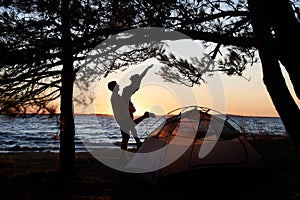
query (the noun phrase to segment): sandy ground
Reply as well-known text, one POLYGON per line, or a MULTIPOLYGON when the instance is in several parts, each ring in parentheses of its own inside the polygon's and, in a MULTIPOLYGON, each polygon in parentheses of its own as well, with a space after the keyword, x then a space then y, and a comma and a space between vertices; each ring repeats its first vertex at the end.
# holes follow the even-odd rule
POLYGON ((59 155, 55 153, 14 153, 0 154, 0 199, 67 199, 84 199, 127 199, 131 200, 140 199, 155 199, 159 200, 166 199, 223 199, 246 200, 250 199, 279 200, 295 200, 300 199, 300 162, 299 155, 295 149, 287 138, 274 138, 265 136, 252 141, 253 145, 263 156, 270 165, 271 169, 267 171, 240 171, 233 169, 225 171, 218 171, 214 169, 213 173, 207 173, 205 170, 200 173, 186 174, 179 176, 175 176, 164 179, 160 179, 155 182, 149 181, 149 174, 131 174, 117 171, 108 167, 97 160, 90 153, 76 153, 76 166, 78 175, 78 179, 74 180, 65 180, 61 178, 59 170, 59 155))

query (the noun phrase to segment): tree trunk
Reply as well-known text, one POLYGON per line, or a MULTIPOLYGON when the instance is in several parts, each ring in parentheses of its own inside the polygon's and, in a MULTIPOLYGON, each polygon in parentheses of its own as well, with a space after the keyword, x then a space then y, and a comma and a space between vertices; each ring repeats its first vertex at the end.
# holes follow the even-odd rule
POLYGON ((270 2, 271 10, 270 14, 271 14, 272 26, 275 34, 276 40, 279 46, 279 59, 282 64, 285 68, 288 73, 296 94, 299 99, 300 97, 300 82, 299 75, 300 69, 299 58, 300 36, 300 24, 295 15, 292 7, 288 0, 282 0, 274 2, 274 1, 270 2))
MULTIPOLYGON (((279 115, 283 123, 288 134, 293 142, 300 148, 300 134, 296 134, 299 131, 298 126, 300 115, 299 109, 297 105, 293 99, 289 91, 282 73, 280 68, 279 59, 279 49, 280 45, 274 41, 278 41, 277 40, 272 32, 274 28, 271 21, 272 16, 268 6, 267 2, 259 0, 248 0, 250 15, 251 13, 251 21, 257 43, 260 58, 262 63, 263 75, 263 80, 268 92, 279 115)), ((281 13, 277 13, 278 16, 281 13)))
POLYGON ((71 44, 70 22, 69 7, 69 0, 63 0, 61 8, 61 15, 62 25, 61 29, 62 37, 62 59, 63 67, 61 77, 62 81, 61 90, 61 104, 60 127, 60 162, 62 175, 67 178, 71 178, 75 177, 76 173, 75 164, 75 142, 74 144, 75 129, 73 111, 73 84, 74 80, 73 71, 73 58, 71 44))

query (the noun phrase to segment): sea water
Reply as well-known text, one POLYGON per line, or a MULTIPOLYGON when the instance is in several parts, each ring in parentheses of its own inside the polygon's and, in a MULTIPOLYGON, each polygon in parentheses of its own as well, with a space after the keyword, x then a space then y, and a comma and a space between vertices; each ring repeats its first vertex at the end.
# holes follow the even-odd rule
MULTIPOLYGON (((19 152, 25 152, 29 151, 40 152, 59 152, 59 116, 39 115, 28 117, 15 117, 4 115, 0 115, 0 153, 19 152)), ((75 148, 76 152, 83 152, 88 150, 86 144, 92 144, 93 148, 104 148, 108 147, 113 148, 120 148, 117 146, 111 144, 115 144, 121 141, 121 136, 119 127, 114 118, 111 116, 79 115, 75 115, 75 148)), ((286 135, 285 129, 280 118, 274 117, 257 117, 231 116, 229 117, 241 126, 244 131, 255 134, 286 135)), ((161 118, 157 117, 158 118, 149 118, 144 120, 136 127, 139 135, 142 139, 147 137, 148 134, 159 125, 161 118)), ((134 145, 134 141, 131 137, 128 145, 134 145)))

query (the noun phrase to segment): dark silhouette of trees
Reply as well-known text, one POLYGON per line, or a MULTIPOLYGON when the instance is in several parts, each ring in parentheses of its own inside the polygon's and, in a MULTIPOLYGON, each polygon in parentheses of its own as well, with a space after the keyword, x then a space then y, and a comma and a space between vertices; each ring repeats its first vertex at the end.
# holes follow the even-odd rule
MULTIPOLYGON (((203 44, 211 49, 210 57, 216 61, 216 69, 230 75, 242 76, 245 68, 258 61, 259 56, 263 69, 265 85, 282 120, 288 133, 295 142, 299 144, 298 125, 296 120, 300 118, 300 110, 292 98, 281 72, 279 63, 284 66, 288 73, 298 98, 300 94, 298 74, 299 70, 297 59, 298 51, 293 49, 299 46, 300 41, 299 8, 296 2, 287 0, 273 1, 246 0, 233 1, 207 0, 175 1, 156 0, 150 1, 146 0, 122 1, 85 0, 81 1, 77 0, 31 0, 27 1, 15 0, 5 0, 0 3, 0 56, 0 112, 5 112, 13 105, 16 112, 23 107, 36 106, 43 110, 53 100, 61 97, 60 118, 61 140, 60 152, 62 172, 68 176, 73 176, 75 172, 75 161, 73 104, 72 100, 74 80, 80 67, 88 52, 110 36, 133 28, 154 26, 175 30, 185 34, 195 40, 202 40, 203 44)), ((203 61, 197 61, 190 63, 184 60, 177 60, 158 50, 152 50, 146 47, 136 51, 140 53, 150 53, 150 57, 157 56, 167 64, 163 74, 173 77, 170 72, 182 69, 182 75, 188 75, 185 83, 192 85, 201 83, 203 74, 193 68, 203 61)), ((119 68, 125 68, 129 65, 118 65, 112 62, 112 66, 105 69, 107 73, 119 68)), ((140 58, 134 58, 136 62, 144 60, 140 58)))
POLYGON ((300 23, 295 14, 295 10, 290 2, 286 0, 276 1, 278 2, 264 1, 260 1, 248 0, 251 17, 250 17, 252 24, 259 54, 262 63, 263 73, 263 80, 275 107, 280 116, 291 139, 299 146, 300 144, 300 136, 298 133, 297 122, 300 117, 300 112, 288 89, 280 67, 280 63, 282 64, 288 73, 296 94, 299 99, 300 97, 300 80, 296 78, 299 73, 299 61, 297 57, 298 53, 297 48, 300 44, 300 23))
POLYGON ((61 3, 60 15, 61 17, 61 54, 62 65, 61 76, 61 88, 60 92, 61 100, 61 111, 60 118, 61 122, 60 127, 60 155, 61 169, 64 175, 68 177, 72 177, 76 176, 75 161, 75 145, 74 141, 75 133, 75 128, 73 112, 73 85, 75 77, 73 56, 72 49, 71 23, 70 6, 70 0, 63 0, 61 3))
MULTIPOLYGON (((300 147, 300 135, 296 133, 298 128, 297 121, 300 117, 300 111, 288 88, 285 80, 281 71, 281 65, 285 68, 292 83, 294 90, 299 100, 300 94, 300 80, 296 78, 299 74, 299 62, 297 58, 298 53, 297 48, 300 44, 300 36, 299 2, 286 0, 274 1, 242 0, 236 1, 202 0, 198 1, 180 1, 183 4, 177 4, 171 15, 164 18, 164 26, 176 30, 185 34, 196 40, 200 40, 205 41, 210 48, 214 47, 210 54, 211 58, 215 60, 217 65, 217 69, 229 75, 235 75, 242 76, 245 68, 251 64, 260 61, 263 69, 263 81, 277 111, 283 122, 287 132, 296 145, 300 147)), ((168 65, 164 68, 161 74, 169 81, 177 73, 182 74, 181 78, 185 78, 185 85, 200 84, 203 72, 207 71, 214 71, 210 69, 203 69, 199 71, 200 62, 181 60, 173 57, 172 55, 160 55, 160 59, 168 65)), ((181 84, 183 83, 183 79, 178 79, 181 84)))
POLYGON ((205 72, 222 71, 228 75, 233 75, 242 76, 244 69, 254 63, 260 61, 263 69, 263 81, 277 111, 283 122, 287 132, 296 145, 300 145, 297 122, 300 117, 300 111, 287 86, 281 70, 280 65, 284 67, 288 74, 296 94, 299 100, 300 94, 300 80, 296 78, 299 73, 299 62, 297 59, 298 51, 296 50, 300 43, 300 25, 299 2, 294 0, 267 1, 249 0, 230 1, 210 0, 197 0, 193 1, 171 1, 167 9, 164 2, 152 1, 148 3, 148 7, 154 8, 158 7, 161 9, 153 9, 151 16, 145 15, 145 20, 140 23, 147 26, 155 26, 158 24, 163 27, 178 31, 185 34, 193 39, 202 41, 213 51, 209 54, 216 62, 218 68, 212 69, 201 69, 201 62, 194 60, 190 61, 182 60, 171 55, 162 54, 158 55, 160 60, 166 64, 166 67, 162 68, 161 75, 168 81, 176 81, 175 77, 180 77, 177 82, 181 84, 183 83, 187 85, 199 84, 203 81, 202 76, 205 72), (163 9, 164 18, 159 12, 163 9))
POLYGON ((8 1, 1 1, 0 22, 1 29, 0 38, 0 51, 1 55, 0 66, 0 109, 1 113, 6 113, 12 111, 17 112, 24 111, 24 107, 36 107, 36 110, 46 109, 47 105, 52 101, 60 97, 61 101, 60 114, 60 152, 61 170, 66 177, 74 177, 75 173, 74 119, 73 114, 73 85, 76 73, 79 69, 80 63, 85 57, 85 53, 112 34, 118 31, 114 26, 114 19, 110 1, 61 1, 57 0, 43 1, 30 0, 30 1, 8 1))
POLYGON ((212 42, 216 44, 211 56, 215 58, 220 50, 221 46, 230 48, 227 55, 218 60, 219 68, 229 75, 241 75, 247 64, 254 62, 256 57, 255 52, 258 51, 263 70, 263 80, 269 93, 275 107, 284 124, 287 132, 296 145, 300 146, 300 137, 297 130, 297 121, 300 117, 300 113, 299 108, 292 97, 280 68, 280 64, 285 68, 293 85, 294 90, 298 98, 300 97, 300 83, 296 76, 299 75, 299 62, 297 58, 298 53, 297 48, 300 44, 299 2, 286 0, 274 1, 259 1, 255 0, 241 1, 228 1, 224 4, 220 1, 211 1, 199 1, 202 5, 196 8, 201 11, 193 15, 191 10, 184 12, 186 16, 177 21, 180 26, 177 30, 181 31, 194 39, 198 39, 212 42), (184 28, 181 24, 185 24, 184 28))

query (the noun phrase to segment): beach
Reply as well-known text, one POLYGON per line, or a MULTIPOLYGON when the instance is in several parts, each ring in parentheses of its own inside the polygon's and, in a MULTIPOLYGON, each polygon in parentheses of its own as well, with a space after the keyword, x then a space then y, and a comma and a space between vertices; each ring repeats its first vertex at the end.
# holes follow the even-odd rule
POLYGON ((272 168, 271 173, 264 173, 248 176, 241 176, 234 173, 214 176, 205 176, 205 174, 198 176, 185 177, 185 179, 167 179, 153 183, 143 178, 143 174, 132 174, 118 171, 108 167, 100 162, 87 152, 76 153, 76 166, 78 178, 74 180, 65 180, 61 178, 59 171, 59 154, 51 152, 39 152, 7 153, 0 154, 0 179, 1 186, 0 199, 114 199, 213 199, 217 198, 234 199, 272 199, 281 200, 294 199, 292 200, 300 199, 300 167, 299 157, 287 137, 281 137, 261 136, 252 141, 253 145, 264 157, 268 162, 272 168))

